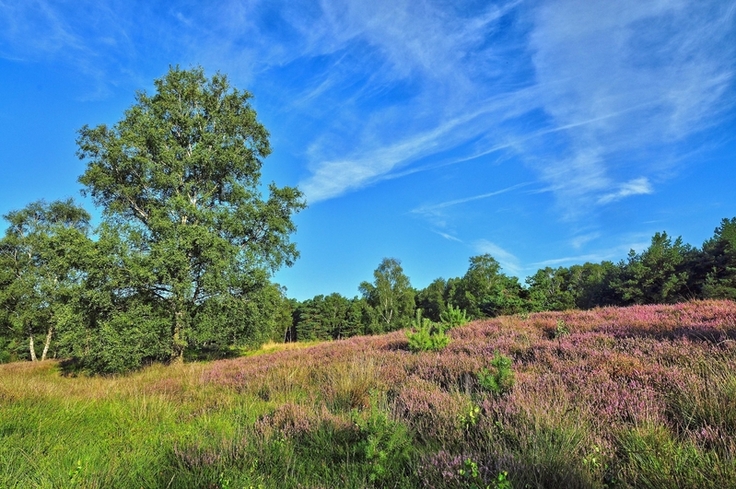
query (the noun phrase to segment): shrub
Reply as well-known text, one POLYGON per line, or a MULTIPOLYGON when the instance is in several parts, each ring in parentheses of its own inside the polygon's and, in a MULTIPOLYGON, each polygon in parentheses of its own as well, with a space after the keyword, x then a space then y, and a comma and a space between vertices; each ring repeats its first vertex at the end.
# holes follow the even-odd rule
POLYGON ((448 329, 467 324, 469 320, 468 320, 467 316, 466 311, 459 308, 460 307, 455 308, 450 304, 448 304, 447 309, 440 314, 440 319, 442 324, 448 329))
POLYGON ((369 478, 371 482, 380 484, 388 481, 393 478, 400 479, 411 455, 412 441, 406 426, 400 422, 391 419, 385 410, 376 404, 385 404, 385 397, 382 403, 377 403, 377 396, 372 396, 371 408, 367 414, 361 415, 355 412, 353 417, 360 434, 359 451, 370 468, 369 478))
POLYGON ((433 323, 431 320, 421 317, 421 310, 417 310, 416 316, 412 330, 406 333, 409 348, 412 352, 431 351, 439 351, 449 344, 451 338, 445 333, 446 328, 444 324, 433 323))
POLYGON ((553 336, 557 339, 570 335, 570 331, 564 320, 558 318, 555 330, 553 336))
POLYGON ((502 395, 511 391, 515 381, 514 373, 511 368, 512 362, 511 358, 503 355, 496 350, 493 359, 490 364, 492 368, 490 369, 484 367, 477 375, 479 385, 484 389, 496 395, 502 395))

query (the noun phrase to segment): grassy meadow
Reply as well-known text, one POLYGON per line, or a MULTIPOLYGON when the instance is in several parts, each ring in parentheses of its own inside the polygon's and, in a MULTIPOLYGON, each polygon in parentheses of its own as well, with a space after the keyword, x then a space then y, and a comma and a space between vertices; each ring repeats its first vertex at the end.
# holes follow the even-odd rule
POLYGON ((736 487, 736 303, 725 301, 705 301, 668 306, 645 306, 511 316, 476 322, 450 330, 451 344, 439 352, 410 353, 404 332, 308 345, 271 345, 261 353, 228 360, 150 367, 131 375, 116 377, 63 376, 58 362, 0 364, 0 488, 310 488, 314 487, 581 488, 627 487, 678 488, 736 487), (513 378, 507 378, 503 389, 488 388, 487 378, 501 375, 496 358, 510 358, 513 378))

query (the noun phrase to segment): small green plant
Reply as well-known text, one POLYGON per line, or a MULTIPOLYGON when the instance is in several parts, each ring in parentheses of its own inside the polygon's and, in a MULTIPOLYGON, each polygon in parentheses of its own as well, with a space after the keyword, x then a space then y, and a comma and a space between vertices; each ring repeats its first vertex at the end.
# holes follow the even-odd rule
POLYGON ((460 424, 465 431, 468 431, 478 423, 480 415, 480 408, 476 405, 471 404, 464 413, 459 415, 459 420, 460 424))
POLYGON ((440 318, 441 322, 447 329, 451 329, 455 327, 464 325, 468 323, 469 321, 467 317, 466 311, 459 308, 460 307, 455 308, 452 304, 448 304, 447 308, 440 314, 440 318))
POLYGON ((583 464, 587 467, 593 471, 597 471, 602 467, 601 456, 601 447, 598 445, 593 445, 591 453, 590 453, 583 458, 583 464))
POLYGON ((512 485, 508 477, 508 473, 505 471, 500 472, 490 485, 485 484, 477 462, 470 458, 467 458, 464 462, 462 467, 458 472, 459 475, 464 482, 464 487, 471 489, 512 489, 512 485))
POLYGON ((412 331, 407 331, 406 335, 408 340, 409 348, 412 352, 431 351, 437 351, 442 349, 448 345, 450 341, 450 337, 446 333, 446 327, 442 324, 434 323, 429 319, 421 317, 421 310, 417 310, 416 316, 413 324, 412 331))
POLYGON ((502 395, 511 391, 515 382, 514 372, 511 368, 512 362, 511 358, 501 354, 500 352, 496 351, 493 359, 490 363, 491 369, 483 367, 477 375, 479 385, 485 390, 497 395, 502 395))
POLYGON ((360 433, 361 440, 359 444, 359 450, 370 468, 369 479, 374 483, 381 483, 392 477, 396 476, 409 458, 411 449, 411 440, 407 427, 402 423, 392 420, 386 412, 378 405, 385 404, 385 400, 374 394, 371 399, 371 407, 367 416, 354 411, 353 416, 354 421, 360 433))
POLYGON ((604 480, 606 483, 603 487, 615 487, 616 483, 616 478, 610 469, 609 460, 610 460, 600 445, 594 444, 588 454, 584 456, 582 461, 585 468, 586 467, 591 475, 591 477, 604 480))
POLYGON ((71 487, 75 486, 79 482, 81 474, 83 469, 81 460, 78 460, 73 468, 69 470, 69 483, 71 487))
POLYGON ((564 320, 558 319, 554 333, 554 338, 556 339, 564 337, 569 335, 570 331, 567 325, 564 320))
POLYGON ((224 473, 220 472, 218 479, 218 485, 219 489, 230 489, 230 483, 231 483, 230 479, 225 478, 224 473))
POLYGON ((459 475, 463 478, 467 480, 474 481, 478 481, 480 478, 480 473, 478 468, 478 464, 469 458, 465 460, 462 470, 461 468, 459 471, 459 475))
POLYGON ((512 489, 512 485, 510 480, 508 478, 508 471, 503 471, 498 474, 491 487, 494 489, 512 489))

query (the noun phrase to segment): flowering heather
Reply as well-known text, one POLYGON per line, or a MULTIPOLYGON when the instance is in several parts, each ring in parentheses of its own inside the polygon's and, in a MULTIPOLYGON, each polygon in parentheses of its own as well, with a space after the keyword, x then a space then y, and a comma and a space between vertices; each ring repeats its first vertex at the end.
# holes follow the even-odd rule
MULTIPOLYGON (((9 365, 0 367, 7 375, 0 376, 0 406, 12 406, 3 419, 20 419, 13 413, 26 413, 42 399, 53 399, 62 390, 86 409, 89 403, 129 396, 135 400, 132 416, 184 427, 182 433, 160 443, 172 468, 164 479, 131 485, 155 487, 186 477, 191 482, 170 487, 225 487, 222 478, 232 477, 232 487, 490 487, 506 472, 513 487, 551 488, 656 487, 736 487, 736 304, 728 301, 703 301, 684 304, 542 313, 478 321, 450 330, 451 343, 439 352, 410 353, 404 332, 352 338, 248 357, 172 367, 157 367, 123 379, 47 379, 52 373, 9 365), (490 369, 495 352, 510 358, 515 381, 509 392, 499 396, 485 390, 478 379, 483 369, 490 369), (176 414, 167 414, 168 406, 176 406, 176 414), (401 463, 391 458, 401 453, 401 463)), ((0 449, 16 467, 21 462, 10 448, 0 449)), ((96 479, 98 487, 118 480, 105 475, 96 479)), ((6 433, 22 432, 14 425, 8 425, 6 433)), ((35 445, 30 443, 22 449, 31 454, 35 445)))
POLYGON ((495 470, 507 470, 513 481, 531 481, 524 472, 546 466, 552 480, 574 486, 601 486, 617 472, 626 473, 627 459, 620 456, 626 438, 623 434, 641 426, 661 426, 701 450, 710 461, 736 458, 736 415, 736 387, 736 303, 725 301, 702 301, 676 305, 597 309, 589 311, 549 312, 479 321, 451 330, 452 343, 441 352, 409 353, 403 332, 374 337, 360 337, 262 357, 236 359, 215 363, 203 374, 202 381, 254 393, 269 390, 269 399, 286 398, 299 390, 304 402, 336 413, 366 409, 371 390, 388 392, 392 417, 411 428, 416 443, 429 452, 420 462, 425 477, 436 474, 435 484, 452 486, 458 477, 456 467, 471 450, 487 477, 495 470), (477 372, 489 365, 496 350, 512 359, 517 382, 511 394, 497 400, 478 387, 477 372), (459 421, 468 405, 479 405, 482 413, 476 429, 462 430, 459 421), (593 468, 585 454, 594 447, 605 448, 593 468), (440 459, 446 461, 444 470, 426 469, 440 459), (572 479, 554 478, 555 471, 577 474, 572 479), (537 468, 528 458, 538 457, 537 468))

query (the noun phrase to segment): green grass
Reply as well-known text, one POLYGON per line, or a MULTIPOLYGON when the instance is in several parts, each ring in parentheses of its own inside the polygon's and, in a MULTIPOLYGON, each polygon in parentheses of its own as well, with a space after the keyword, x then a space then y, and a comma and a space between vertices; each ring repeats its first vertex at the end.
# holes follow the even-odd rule
MULTIPOLYGON (((440 352, 410 353, 404 332, 318 344, 270 345, 246 357, 168 366, 155 365, 133 374, 116 377, 64 376, 57 362, 0 364, 0 488, 260 488, 351 487, 544 488, 733 487, 736 483, 736 351, 732 340, 736 306, 720 303, 688 306, 694 328, 681 334, 663 324, 651 324, 652 335, 636 318, 652 310, 605 310, 600 320, 584 315, 509 317, 453 328, 451 344, 440 352), (502 395, 486 390, 477 375, 493 367, 494 357, 509 359, 508 370, 515 380, 502 395), (704 317, 714 322, 727 340, 703 334, 704 317), (548 333, 563 318, 569 332, 560 338, 548 333)), ((665 306, 654 311, 666 319, 672 311, 665 306)))

